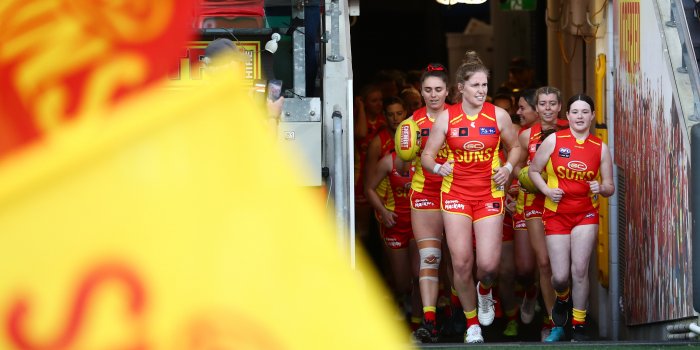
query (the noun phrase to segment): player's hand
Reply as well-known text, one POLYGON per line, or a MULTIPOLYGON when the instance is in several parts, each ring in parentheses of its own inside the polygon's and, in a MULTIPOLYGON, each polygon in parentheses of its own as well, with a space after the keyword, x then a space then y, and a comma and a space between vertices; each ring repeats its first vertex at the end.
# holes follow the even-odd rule
POLYGON ((592 193, 595 194, 600 194, 601 188, 602 187, 598 182, 598 181, 593 180, 595 181, 588 181, 589 186, 592 193))
POLYGON ((493 174, 492 178, 497 185, 500 186, 504 186, 509 178, 511 173, 509 169, 506 167, 501 167, 493 174))
POLYGON ((437 174, 444 177, 449 175, 452 173, 453 169, 454 160, 448 160, 440 166, 436 174, 437 174))
POLYGON ((396 223, 396 219, 398 216, 397 214, 389 210, 384 210, 382 213, 381 217, 383 225, 388 228, 394 227, 396 223))
POLYGON ((550 198, 553 202, 558 203, 562 198, 564 194, 564 191, 558 188, 550 188, 545 195, 550 198))

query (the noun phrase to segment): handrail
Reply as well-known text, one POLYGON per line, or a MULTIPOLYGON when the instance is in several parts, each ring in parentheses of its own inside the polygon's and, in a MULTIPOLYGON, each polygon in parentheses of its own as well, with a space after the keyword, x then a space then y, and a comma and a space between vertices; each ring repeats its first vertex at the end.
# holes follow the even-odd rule
MULTIPOLYGON (((675 28, 678 33, 678 38, 680 42, 682 50, 681 54, 682 67, 687 73, 690 84, 693 101, 692 111, 688 111, 681 108, 686 119, 693 121, 700 121, 700 73, 692 43, 683 4, 681 0, 673 0, 673 6, 671 6, 671 11, 676 24, 675 28)), ((677 72, 683 73, 683 70, 677 68, 677 72)))

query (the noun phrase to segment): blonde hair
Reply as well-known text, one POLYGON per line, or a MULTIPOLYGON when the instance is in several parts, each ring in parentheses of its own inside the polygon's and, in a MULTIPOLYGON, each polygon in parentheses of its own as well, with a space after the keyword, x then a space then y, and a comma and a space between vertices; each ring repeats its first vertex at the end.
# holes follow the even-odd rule
POLYGON ((460 82, 468 80, 477 72, 483 72, 488 78, 489 74, 489 70, 483 63, 476 51, 470 50, 466 51, 461 64, 457 71, 456 76, 456 81, 460 82))

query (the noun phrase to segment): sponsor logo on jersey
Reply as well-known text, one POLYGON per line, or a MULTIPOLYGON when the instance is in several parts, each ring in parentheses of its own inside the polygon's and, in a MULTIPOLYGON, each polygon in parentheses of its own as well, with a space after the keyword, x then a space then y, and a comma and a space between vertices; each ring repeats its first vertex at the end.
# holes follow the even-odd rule
POLYGON ((471 141, 464 143, 463 148, 465 150, 472 152, 483 150, 485 146, 482 142, 474 140, 475 141, 471 141))
POLYGON ((570 161, 567 165, 568 168, 575 171, 579 171, 582 172, 587 170, 587 165, 584 163, 580 161, 570 161))
POLYGON ((571 150, 563 147, 559 149, 559 157, 566 158, 570 158, 571 150))
POLYGON ((453 137, 464 137, 468 136, 468 128, 451 128, 450 131, 450 136, 453 137))
POLYGON ((586 214, 585 217, 586 219, 595 217, 595 213, 593 212, 586 214))
POLYGON ((421 129, 421 136, 426 137, 428 137, 430 133, 430 129, 428 128, 423 128, 425 129, 421 129))
POLYGON ((492 135, 496 134, 496 128, 494 127, 480 127, 479 130, 479 134, 482 135, 492 135))

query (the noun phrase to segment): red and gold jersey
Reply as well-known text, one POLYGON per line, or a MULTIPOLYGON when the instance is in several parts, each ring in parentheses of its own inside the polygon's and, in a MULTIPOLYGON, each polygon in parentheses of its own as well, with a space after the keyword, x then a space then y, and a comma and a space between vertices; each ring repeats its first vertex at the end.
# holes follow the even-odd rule
MULTIPOLYGON (((525 218, 529 218, 528 212, 538 214, 532 217, 541 217, 544 203, 544 194, 540 193, 532 193, 522 192, 522 197, 523 211, 525 218)), ((527 148, 528 156, 526 164, 529 165, 534 157, 537 150, 543 142, 542 137, 542 130, 541 123, 537 122, 530 129, 530 134, 527 148)))
POLYGON ((495 107, 492 103, 485 102, 479 114, 470 116, 463 112, 460 104, 449 107, 449 117, 447 129, 446 142, 454 162, 452 174, 445 176, 442 185, 442 192, 451 194, 468 200, 490 198, 500 198, 504 196, 503 188, 495 183, 492 179, 493 173, 501 166, 498 154, 500 146, 500 132, 497 125, 495 107))
POLYGON ((380 160, 384 156, 390 153, 394 150, 394 134, 386 127, 385 127, 378 131, 377 135, 380 141, 380 156, 379 154, 380 160))
MULTIPOLYGON (((439 197, 440 189, 443 178, 428 171, 424 171, 419 156, 415 163, 416 171, 412 180, 412 189, 425 195, 439 197)), ((421 136, 421 142, 420 147, 421 153, 425 146, 430 136, 431 129, 434 123, 435 119, 428 116, 426 107, 422 107, 414 112, 413 119, 419 127, 421 136)), ((438 164, 442 164, 447 161, 449 154, 449 150, 444 144, 439 151, 435 160, 438 164)))
POLYGON ((569 128, 555 133, 556 137, 555 146, 546 167, 548 175, 548 187, 553 188, 561 188, 565 193, 558 204, 546 198, 544 207, 554 212, 569 213, 587 211, 598 207, 598 196, 591 193, 588 182, 599 178, 599 171, 601 159, 602 145, 602 140, 593 135, 589 135, 585 140, 579 141, 572 134, 569 128))
POLYGON ((529 165, 534 157, 537 150, 541 144, 543 140, 541 140, 542 128, 539 122, 533 125, 530 129, 530 134, 528 142, 528 146, 527 150, 528 154, 527 165, 529 165))
POLYGON ((395 165, 397 155, 392 151, 392 164, 394 164, 391 171, 387 176, 389 185, 383 199, 385 208, 392 211, 398 215, 397 220, 404 220, 407 218, 410 224, 410 206, 409 193, 411 182, 412 169, 405 173, 400 172, 395 165))
POLYGON ((385 116, 381 115, 374 121, 367 120, 367 135, 363 138, 355 141, 355 192, 356 202, 364 203, 366 199, 364 195, 364 188, 363 184, 364 180, 364 175, 363 177, 368 147, 370 142, 377 134, 379 130, 385 126, 386 122, 385 116))

